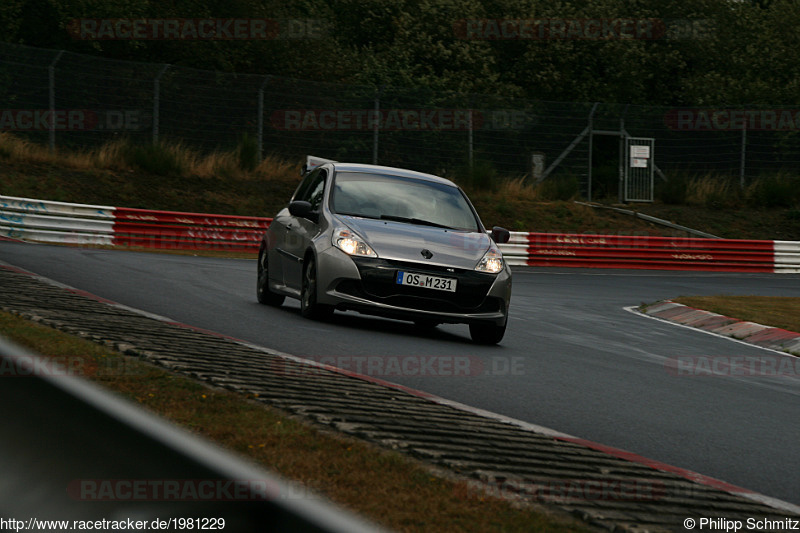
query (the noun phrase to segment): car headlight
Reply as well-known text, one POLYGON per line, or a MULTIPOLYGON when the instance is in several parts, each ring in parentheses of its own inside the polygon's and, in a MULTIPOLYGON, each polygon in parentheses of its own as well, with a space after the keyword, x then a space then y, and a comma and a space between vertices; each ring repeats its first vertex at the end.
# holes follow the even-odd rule
POLYGON ((491 273, 498 273, 502 271, 504 267, 504 263, 502 255, 498 249, 490 248, 484 255, 483 257, 475 268, 474 270, 491 273))
POLYGON ((333 232, 332 243, 333 245, 349 255, 368 257, 377 257, 377 255, 365 241, 353 231, 345 228, 339 228, 333 232))

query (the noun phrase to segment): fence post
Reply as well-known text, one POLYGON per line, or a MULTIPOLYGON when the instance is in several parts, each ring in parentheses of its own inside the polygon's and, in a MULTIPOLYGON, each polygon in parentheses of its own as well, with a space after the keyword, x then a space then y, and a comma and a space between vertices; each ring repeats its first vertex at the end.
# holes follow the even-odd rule
POLYGON ((747 130, 746 126, 747 122, 745 119, 742 126, 741 146, 740 167, 740 186, 743 190, 745 186, 746 153, 746 134, 747 130))
POLYGON ((619 161, 619 172, 618 193, 619 203, 624 203, 625 195, 625 166, 627 159, 627 154, 625 153, 626 145, 626 140, 628 136, 625 126, 625 117, 631 104, 626 104, 626 105, 620 118, 620 138, 619 161))
POLYGON ((378 163, 378 148, 379 136, 380 114, 380 98, 384 86, 381 86, 375 94, 374 107, 373 143, 373 157, 372 164, 377 165, 378 163))
MULTIPOLYGON (((548 167, 542 174, 537 183, 539 183, 548 177, 552 171, 554 171, 576 146, 590 133, 592 126, 588 120, 587 125, 582 131, 558 157, 548 167)), ((595 111, 599 104, 600 103, 595 102, 590 113, 590 117, 593 117, 595 111)))
POLYGON ((169 67, 169 64, 164 64, 154 80, 153 118, 153 126, 152 141, 154 145, 158 143, 159 135, 159 122, 160 100, 160 79, 169 67))
POLYGON ((595 102, 590 113, 588 118, 589 136, 588 162, 587 185, 587 201, 592 202, 592 180, 593 158, 593 138, 594 132, 593 119, 594 113, 599 103, 595 102))
POLYGON ((258 126, 258 159, 260 163, 263 159, 263 133, 264 93, 264 89, 271 76, 267 75, 264 79, 259 89, 258 96, 258 118, 257 122, 258 126))
POLYGON ((48 126, 49 132, 49 148, 52 153, 55 149, 55 66, 65 52, 64 50, 59 50, 48 68, 48 82, 49 104, 50 121, 48 126))

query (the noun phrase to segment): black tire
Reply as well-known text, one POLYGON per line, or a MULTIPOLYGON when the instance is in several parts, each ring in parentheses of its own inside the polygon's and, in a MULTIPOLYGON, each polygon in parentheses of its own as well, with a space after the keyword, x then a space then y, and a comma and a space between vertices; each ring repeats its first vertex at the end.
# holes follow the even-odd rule
POLYGON ((282 305, 285 299, 284 295, 276 294, 270 291, 268 284, 268 262, 266 253, 263 249, 259 251, 258 264, 257 291, 257 298, 260 303, 265 305, 278 306, 282 305))
POLYGON ((333 311, 333 307, 326 305, 317 303, 317 276, 315 260, 313 256, 309 256, 304 263, 301 292, 301 313, 304 317, 316 320, 323 320, 329 317, 333 311))
POLYGON ((506 325, 498 326, 494 324, 470 324, 469 328, 472 340, 477 344, 492 345, 499 343, 503 337, 506 329, 506 325))

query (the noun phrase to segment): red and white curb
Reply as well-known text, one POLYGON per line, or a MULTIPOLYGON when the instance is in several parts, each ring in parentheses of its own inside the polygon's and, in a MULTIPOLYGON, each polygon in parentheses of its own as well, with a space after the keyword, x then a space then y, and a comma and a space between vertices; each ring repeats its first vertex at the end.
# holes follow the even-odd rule
POLYGON ((755 345, 789 355, 800 356, 800 333, 741 320, 703 310, 697 309, 670 301, 663 301, 646 308, 643 313, 651 317, 697 329, 725 337, 729 337, 746 343, 755 345))
POLYGON ((40 281, 78 295, 172 325, 230 340, 267 354, 365 381, 396 390, 442 405, 515 426, 527 431, 550 437, 556 440, 572 443, 657 470, 674 474, 693 482, 761 503, 782 511, 800 514, 800 506, 752 491, 696 472, 644 457, 638 454, 577 437, 555 430, 474 407, 405 386, 289 354, 283 353, 222 334, 189 325, 158 315, 117 303, 9 264, 0 260, 0 268, 27 275, 40 281))

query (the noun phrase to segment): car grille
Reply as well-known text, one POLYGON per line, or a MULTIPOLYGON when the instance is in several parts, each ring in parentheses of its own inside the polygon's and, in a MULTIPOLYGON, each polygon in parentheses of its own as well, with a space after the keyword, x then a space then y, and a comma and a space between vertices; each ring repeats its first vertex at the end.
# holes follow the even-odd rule
POLYGON ((351 280, 344 281, 336 288, 340 292, 375 302, 404 308, 434 312, 453 313, 488 313, 502 310, 502 299, 486 297, 495 279, 495 275, 457 268, 453 273, 444 267, 378 259, 367 259, 359 258, 354 261, 358 268, 361 276, 361 281, 351 280), (400 285, 395 282, 398 270, 409 272, 421 273, 457 279, 456 291, 452 292, 400 285))

